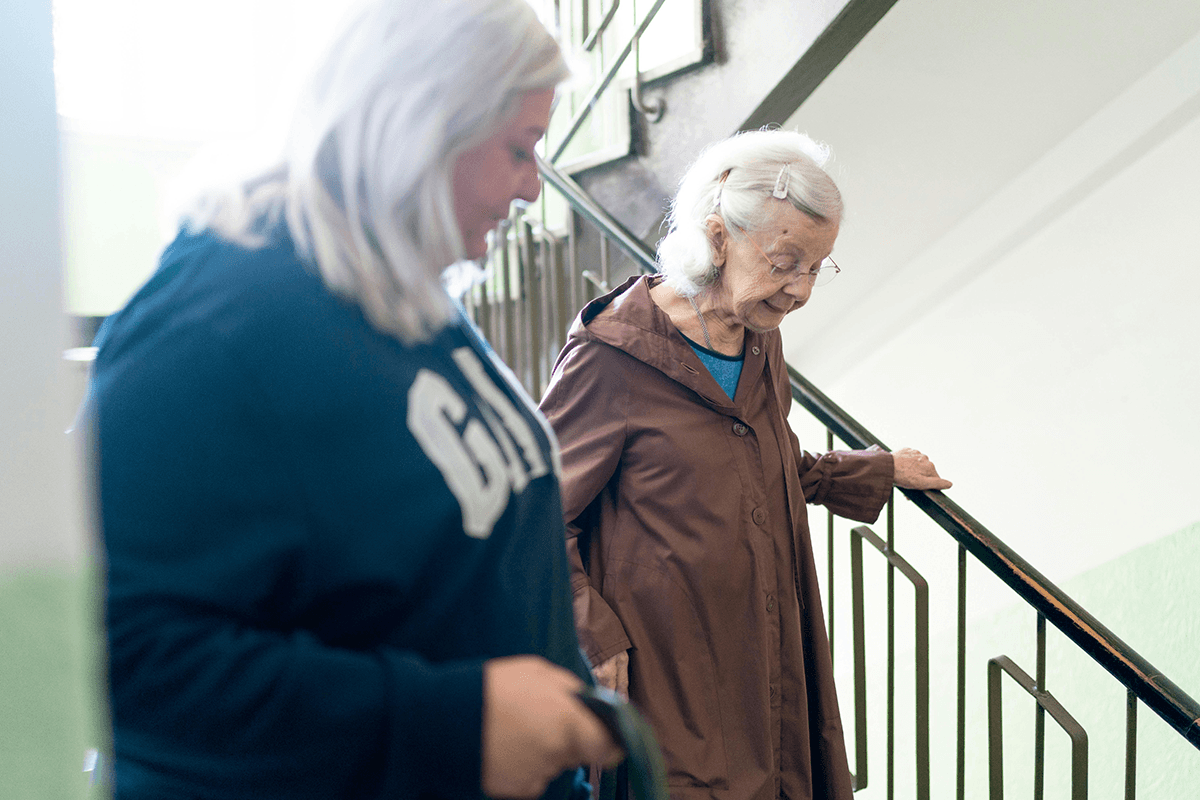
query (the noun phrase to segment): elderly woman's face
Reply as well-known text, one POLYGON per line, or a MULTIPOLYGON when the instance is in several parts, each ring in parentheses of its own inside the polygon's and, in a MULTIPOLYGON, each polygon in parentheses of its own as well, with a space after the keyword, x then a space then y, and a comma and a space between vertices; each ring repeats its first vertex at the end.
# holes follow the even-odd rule
POLYGON ((798 210, 788 202, 770 200, 764 208, 765 216, 762 228, 731 236, 723 223, 718 223, 722 229, 715 237, 719 259, 723 251, 724 263, 719 263, 720 273, 718 297, 725 313, 732 314, 736 322, 753 331, 762 332, 777 328, 786 315, 804 305, 811 295, 812 285, 803 273, 819 268, 823 260, 831 254, 839 229, 838 223, 816 219, 798 210), (772 265, 778 267, 772 275, 772 265))

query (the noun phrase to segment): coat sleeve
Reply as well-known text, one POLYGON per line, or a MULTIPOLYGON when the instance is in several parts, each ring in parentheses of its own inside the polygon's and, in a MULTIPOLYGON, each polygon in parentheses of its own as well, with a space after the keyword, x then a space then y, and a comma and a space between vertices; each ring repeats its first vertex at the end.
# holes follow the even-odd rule
POLYGON ((625 444, 626 428, 626 384, 618 352, 604 344, 574 338, 561 353, 540 408, 549 420, 558 439, 562 458, 562 492, 574 612, 581 645, 591 664, 599 664, 632 646, 619 618, 594 585, 584 564, 586 549, 594 553, 602 548, 598 518, 602 493, 617 471, 625 444))
POLYGON ((797 466, 806 503, 813 505, 822 505, 837 515, 865 523, 874 523, 891 495, 894 470, 892 455, 888 452, 858 451, 831 451, 822 455, 801 451, 794 432, 791 436, 794 451, 797 455, 797 466))

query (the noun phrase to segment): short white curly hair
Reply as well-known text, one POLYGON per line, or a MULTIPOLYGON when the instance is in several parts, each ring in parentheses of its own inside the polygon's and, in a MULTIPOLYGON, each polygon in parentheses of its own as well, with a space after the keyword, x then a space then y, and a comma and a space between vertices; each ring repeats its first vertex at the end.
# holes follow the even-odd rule
POLYGON ((683 297, 694 296, 719 278, 707 225, 708 218, 714 214, 723 220, 731 236, 738 236, 738 229, 750 231, 762 228, 767 204, 776 189, 786 190, 786 199, 797 209, 817 219, 840 223, 843 213, 842 197, 836 185, 824 168, 831 150, 802 133, 773 128, 737 134, 707 147, 684 175, 670 209, 668 234, 658 244, 657 262, 667 284, 683 297))

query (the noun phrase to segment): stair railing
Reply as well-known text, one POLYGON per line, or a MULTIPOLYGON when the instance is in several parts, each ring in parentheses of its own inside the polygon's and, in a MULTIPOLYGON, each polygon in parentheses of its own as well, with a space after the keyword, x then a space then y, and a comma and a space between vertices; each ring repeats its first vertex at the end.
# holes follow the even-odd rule
MULTIPOLYGON (((618 54, 606 72, 595 85, 568 126, 567 130, 557 145, 550 159, 552 163, 557 162, 569 146, 574 137, 590 114, 598 98, 608 87, 620 70, 631 53, 638 48, 640 39, 663 5, 666 0, 656 0, 644 16, 633 34, 618 54)), ((611 16, 616 10, 617 3, 615 1, 609 14, 585 46, 589 50, 594 46, 595 40, 611 20, 611 16)), ((652 108, 649 113, 656 113, 652 108)), ((640 96, 640 82, 638 87, 640 96)), ((661 108, 657 113, 661 115, 661 108)))

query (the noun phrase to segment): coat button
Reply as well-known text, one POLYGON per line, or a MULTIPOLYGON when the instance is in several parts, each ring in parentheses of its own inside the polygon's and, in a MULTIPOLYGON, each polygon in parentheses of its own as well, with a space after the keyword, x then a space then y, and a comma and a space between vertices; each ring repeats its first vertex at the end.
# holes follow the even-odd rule
POLYGON ((755 508, 752 513, 752 518, 756 525, 762 525, 766 522, 767 516, 766 512, 761 508, 755 508))
POLYGON ((736 422, 733 426, 733 432, 738 436, 745 436, 748 432, 748 427, 744 423, 740 422, 736 422))
POLYGON ((760 348, 757 346, 753 346, 751 349, 753 355, 759 355, 760 353, 760 348))
POLYGON ((768 595, 766 606, 766 608, 769 612, 774 611, 775 607, 775 597, 768 595))

